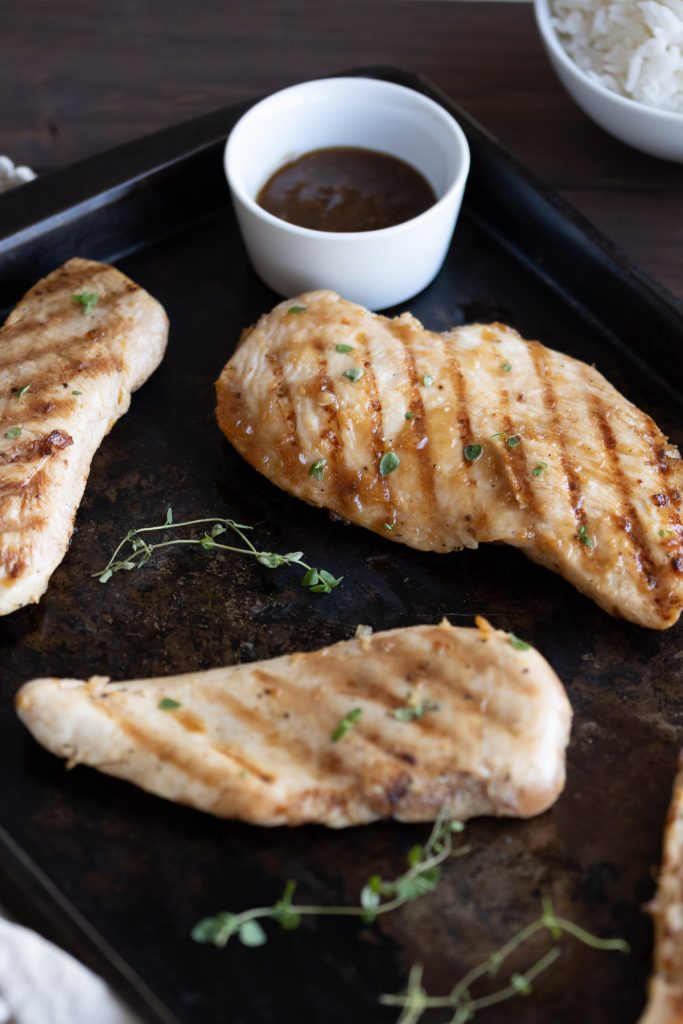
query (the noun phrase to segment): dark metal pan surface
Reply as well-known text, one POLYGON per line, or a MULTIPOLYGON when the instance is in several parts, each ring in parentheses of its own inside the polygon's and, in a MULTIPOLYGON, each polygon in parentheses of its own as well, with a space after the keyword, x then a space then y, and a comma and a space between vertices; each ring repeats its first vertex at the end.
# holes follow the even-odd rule
MULTIPOLYGON (((339 522, 283 494, 250 469, 225 442, 214 421, 213 383, 245 327, 276 301, 248 266, 222 176, 222 144, 242 108, 232 108, 122 148, 0 198, 0 308, 9 308, 36 279, 73 254, 113 261, 164 303, 172 322, 169 355, 97 452, 69 552, 40 603, 0 620, 3 694, 0 710, 4 781, 0 794, 0 896, 106 975, 148 1020, 197 1024, 338 1024, 395 1021, 397 1012, 378 1006, 378 993, 400 991, 414 962, 425 964, 425 987, 439 995, 538 913, 541 893, 551 894, 559 911, 599 934, 624 936, 632 955, 599 954, 567 940, 560 960, 531 996, 482 1013, 482 1021, 527 1024, 629 1024, 639 1017, 651 952, 651 928, 641 907, 650 897, 682 726, 682 627, 659 634, 611 618, 558 577, 502 546, 442 556, 411 551, 339 522), (12 697, 21 682, 38 675, 145 677, 268 657, 350 637, 359 621, 380 629, 439 620, 469 625, 477 612, 537 644, 566 684, 575 712, 567 789, 552 811, 531 822, 479 820, 466 829, 472 853, 447 865, 439 890, 368 927, 353 921, 310 921, 291 934, 271 927, 267 945, 250 950, 233 941, 224 952, 192 943, 189 929, 203 915, 273 903, 291 877, 308 903, 354 902, 369 874, 400 874, 408 847, 426 837, 426 829, 385 824, 335 833, 318 828, 261 830, 176 807, 82 767, 70 772, 33 742, 13 714, 12 697), (264 548, 305 551, 310 561, 346 578, 328 597, 302 590, 296 574, 198 550, 174 551, 138 572, 120 573, 105 586, 91 577, 128 529, 162 519, 169 504, 178 517, 225 515, 256 525, 264 548)), ((681 307, 533 179, 449 101, 407 72, 377 67, 361 72, 394 80, 436 96, 464 124, 473 151, 473 167, 461 221, 440 277, 409 306, 429 328, 442 329, 471 320, 497 320, 593 364, 679 443, 683 438, 683 319, 681 307)))

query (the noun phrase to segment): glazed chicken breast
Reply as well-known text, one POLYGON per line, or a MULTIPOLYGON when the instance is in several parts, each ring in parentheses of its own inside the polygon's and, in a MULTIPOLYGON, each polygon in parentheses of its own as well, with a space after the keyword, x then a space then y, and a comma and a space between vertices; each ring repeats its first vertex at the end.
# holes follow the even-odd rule
POLYGON ((571 712, 562 684, 540 654, 480 619, 478 629, 454 628, 445 620, 440 625, 411 627, 356 638, 317 651, 172 677, 112 683, 105 679, 39 679, 25 684, 17 695, 17 713, 39 743, 57 755, 130 781, 154 794, 219 815, 266 826, 317 823, 337 828, 389 817, 408 822, 435 820, 441 810, 462 820, 477 815, 532 816, 549 808, 563 788, 571 712))
POLYGON ((655 949, 654 972, 650 982, 648 1002, 639 1024, 683 1024, 683 756, 679 761, 679 768, 675 783, 664 834, 663 856, 656 897, 651 907, 655 924, 655 949))
POLYGON ((522 549, 530 558, 558 572, 607 611, 650 628, 663 629, 677 622, 683 603, 683 533, 679 514, 683 484, 683 462, 651 419, 620 395, 592 366, 524 339, 503 324, 466 326, 441 334, 428 331, 408 312, 393 320, 371 313, 329 291, 315 291, 281 303, 245 333, 217 383, 217 419, 228 440, 259 471, 288 492, 398 542, 426 551, 447 552, 498 540, 522 549))
POLYGON ((169 320, 159 303, 113 266, 75 258, 37 283, 18 304, 0 331, 0 615, 37 601, 46 590, 50 577, 65 555, 94 454, 104 436, 130 405, 131 392, 140 386, 158 366, 166 346, 169 320))

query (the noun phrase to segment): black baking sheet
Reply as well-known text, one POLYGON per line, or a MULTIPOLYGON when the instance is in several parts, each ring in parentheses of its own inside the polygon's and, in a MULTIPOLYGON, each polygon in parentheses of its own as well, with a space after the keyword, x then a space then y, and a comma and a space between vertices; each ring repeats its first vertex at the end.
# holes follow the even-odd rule
MULTIPOLYGON (((40 604, 0 620, 4 696, 0 704, 4 781, 0 794, 0 898, 104 973, 147 1020, 199 1024, 391 1023, 398 1012, 378 1006, 377 994, 402 989, 412 962, 425 964, 425 985, 438 995, 538 913, 541 892, 550 893, 561 912, 600 934, 626 937, 632 955, 598 954, 570 942, 532 997, 482 1013, 483 1022, 630 1024, 639 1016, 651 951, 651 930, 641 906, 650 896, 681 731, 681 626, 660 634, 612 619, 565 582, 511 549, 491 546, 446 556, 416 552, 338 522, 276 490, 232 452, 213 422, 213 383, 243 330, 277 300, 248 266, 222 176, 222 145, 243 107, 228 109, 124 147, 0 198, 0 308, 10 308, 36 279, 73 254, 113 261, 165 304, 172 324, 168 357, 97 452, 69 552, 40 604), (383 824, 335 833, 319 828, 260 830, 174 806, 81 767, 69 773, 30 739, 14 716, 11 697, 24 680, 41 675, 145 677, 273 656, 348 638, 360 621, 380 629, 450 618, 469 625, 477 612, 535 643, 566 683, 575 712, 567 789, 552 811, 531 822, 480 820, 467 826, 471 855, 447 865, 439 891, 368 927, 347 921, 309 921, 293 934, 271 929, 269 943, 260 949, 199 947, 189 939, 190 927, 203 915, 272 903, 292 877, 307 903, 354 902, 368 874, 400 874, 406 849, 426 836, 427 828, 383 824), (299 587, 297 573, 194 550, 172 552, 139 572, 121 573, 105 586, 90 578, 128 528, 162 519, 169 504, 178 518, 225 514, 257 527, 264 548, 305 551, 309 561, 346 578, 332 596, 313 595, 299 587)), ((468 134, 474 160, 463 211, 445 266, 434 283, 408 305, 427 327, 439 330, 471 320, 498 320, 595 365, 678 442, 682 438, 683 318, 680 304, 629 264, 571 210, 529 176, 459 109, 407 71, 376 67, 362 72, 424 90, 452 110, 468 134)))

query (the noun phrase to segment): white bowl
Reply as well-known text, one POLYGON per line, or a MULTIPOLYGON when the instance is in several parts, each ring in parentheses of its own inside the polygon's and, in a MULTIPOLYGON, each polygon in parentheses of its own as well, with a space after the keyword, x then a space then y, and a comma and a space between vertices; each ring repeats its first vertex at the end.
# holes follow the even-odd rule
POLYGON ((590 78, 572 59, 564 48, 553 26, 549 0, 535 0, 536 21, 547 53, 556 73, 564 86, 584 112, 608 132, 620 140, 648 154, 683 163, 683 114, 663 110, 640 103, 617 93, 590 78))
POLYGON ((270 287, 285 297, 316 288, 329 288, 373 310, 390 306, 412 297, 432 280, 444 261, 459 212, 470 162, 468 145, 460 126, 441 106, 416 91, 380 80, 350 77, 305 82, 276 93, 253 106, 234 127, 225 148, 225 170, 244 242, 255 270, 270 287), (426 177, 438 197, 435 204, 417 217, 388 228, 362 232, 327 232, 300 227, 269 214, 254 201, 260 189, 279 166, 309 151, 332 146, 353 146, 379 150, 410 163, 426 177))

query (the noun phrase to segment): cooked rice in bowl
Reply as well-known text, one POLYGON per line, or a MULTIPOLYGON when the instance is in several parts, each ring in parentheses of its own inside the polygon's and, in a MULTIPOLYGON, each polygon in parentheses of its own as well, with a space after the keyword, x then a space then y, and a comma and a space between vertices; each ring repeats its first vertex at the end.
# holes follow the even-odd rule
POLYGON ((564 47, 571 58, 591 78, 609 89, 638 102, 665 110, 683 113, 683 0, 550 0, 553 24, 564 47))

